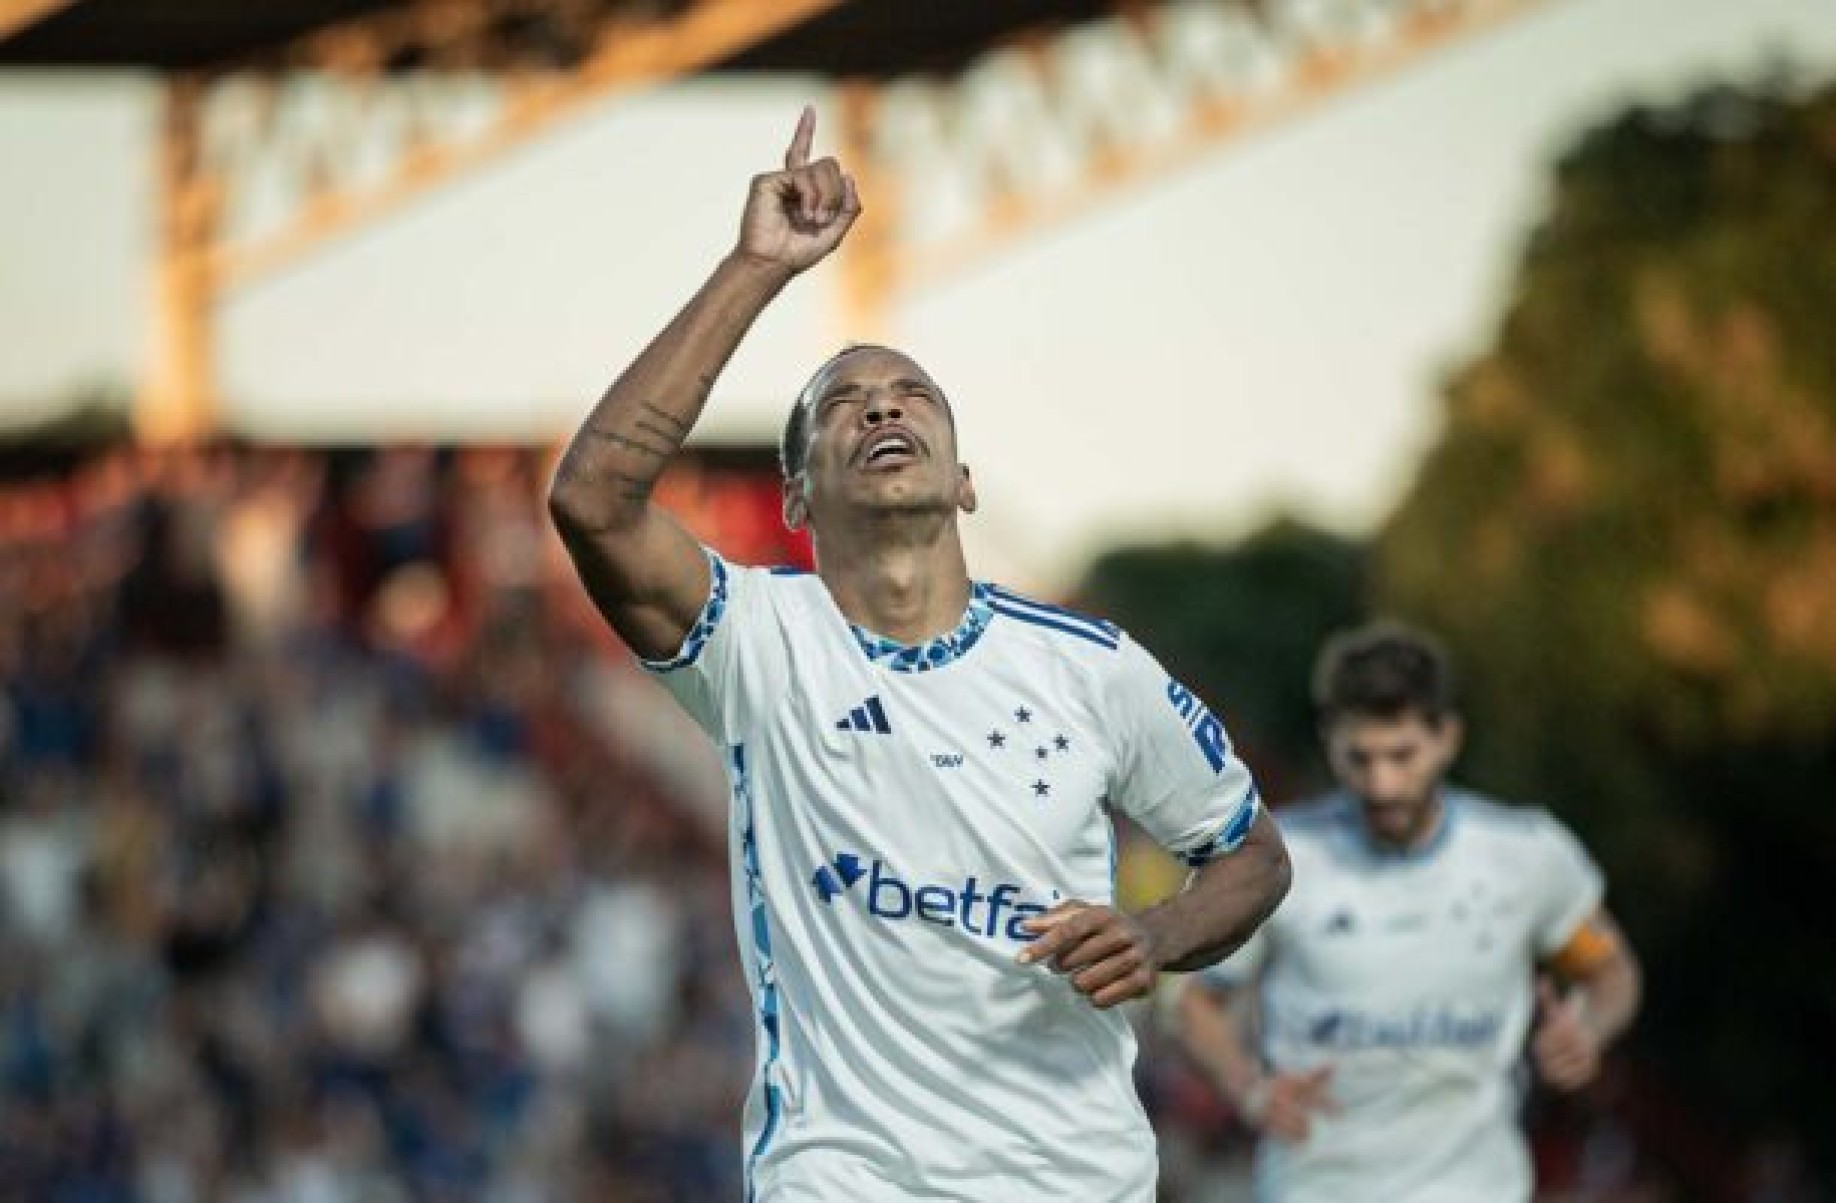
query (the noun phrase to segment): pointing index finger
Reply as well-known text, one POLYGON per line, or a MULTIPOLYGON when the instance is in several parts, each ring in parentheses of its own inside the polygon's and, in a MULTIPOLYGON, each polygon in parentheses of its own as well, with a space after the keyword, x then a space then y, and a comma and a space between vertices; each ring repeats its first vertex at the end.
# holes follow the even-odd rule
POLYGON ((812 148, 816 118, 814 106, 806 104, 801 112, 796 130, 785 155, 784 163, 787 170, 795 170, 807 165, 812 148))

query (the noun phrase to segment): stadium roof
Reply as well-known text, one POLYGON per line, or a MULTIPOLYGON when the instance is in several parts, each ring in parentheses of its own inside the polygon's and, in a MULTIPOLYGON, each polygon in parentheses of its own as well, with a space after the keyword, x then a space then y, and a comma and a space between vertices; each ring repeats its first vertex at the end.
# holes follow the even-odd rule
MULTIPOLYGON (((0 66, 135 68, 166 71, 260 65, 301 36, 345 20, 410 8, 410 0, 0 0, 0 66)), ((961 66, 993 43, 1020 31, 1089 19, 1114 12, 1115 4, 1097 0, 849 0, 714 65, 710 70, 811 72, 844 77, 884 77, 916 71, 948 71, 961 66)), ((520 15, 507 10, 496 33, 504 45, 541 38, 539 5, 520 15)), ((605 11, 627 10, 635 17, 653 19, 690 7, 688 0, 596 0, 605 11)))

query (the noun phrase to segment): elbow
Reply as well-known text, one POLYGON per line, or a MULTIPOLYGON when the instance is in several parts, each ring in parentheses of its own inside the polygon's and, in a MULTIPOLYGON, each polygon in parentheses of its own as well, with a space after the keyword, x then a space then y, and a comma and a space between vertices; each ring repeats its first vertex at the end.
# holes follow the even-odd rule
POLYGON ((1292 865, 1285 848, 1278 848, 1271 851, 1264 879, 1265 883, 1263 901, 1257 920, 1257 925, 1267 921, 1279 907, 1291 890, 1293 877, 1292 865))
POLYGON ((1293 879, 1293 865, 1285 843, 1276 827, 1265 815, 1258 822, 1260 839, 1255 841, 1254 852, 1261 860, 1261 880, 1263 888, 1263 905, 1257 919, 1258 925, 1273 914, 1291 890, 1293 879))
POLYGON ((606 491, 573 470, 564 461, 550 485, 546 501, 550 521, 567 546, 572 547, 614 533, 635 521, 641 508, 607 496, 606 491))
POLYGON ((580 528, 586 518, 587 507, 591 504, 591 492, 570 447, 569 453, 562 456, 550 482, 546 500, 547 511, 551 522, 564 537, 580 528))
POLYGON ((1272 914, 1289 893, 1293 883, 1293 866, 1284 843, 1273 849, 1271 853, 1270 881, 1268 907, 1268 913, 1272 914))
POLYGON ((565 542, 572 542, 584 527, 584 502, 578 482, 571 481, 563 470, 551 483, 545 502, 550 521, 565 542))

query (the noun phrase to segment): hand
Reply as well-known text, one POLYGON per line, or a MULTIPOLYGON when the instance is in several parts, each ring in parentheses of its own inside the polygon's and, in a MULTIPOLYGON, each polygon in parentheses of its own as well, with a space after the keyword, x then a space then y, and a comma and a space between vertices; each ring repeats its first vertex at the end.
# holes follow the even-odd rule
POLYGON ((738 253, 796 274, 819 262, 839 244, 862 210, 852 177, 844 175, 833 156, 809 162, 816 121, 814 107, 805 106, 785 157, 783 170, 754 176, 742 219, 738 253))
POLYGON ((1327 1089, 1333 1067, 1322 1066, 1304 1073, 1277 1074, 1259 1078, 1234 1100, 1239 1112, 1251 1127, 1287 1144, 1300 1144, 1309 1137, 1315 1114, 1335 1114, 1339 1108, 1327 1089))
POLYGON ((1554 1089, 1565 1092, 1577 1090, 1587 1085, 1597 1074, 1600 1063, 1600 1043, 1583 1016, 1580 998, 1561 998, 1550 979, 1543 977, 1537 981, 1537 1022, 1531 1044, 1532 1059, 1541 1078, 1554 1089))
POLYGON ((1137 919, 1111 908, 1068 899, 1046 913, 1023 921, 1023 928, 1039 936, 1016 957, 1023 964, 1046 962, 1058 974, 1069 976, 1072 986, 1103 1010, 1151 992, 1160 970, 1148 931, 1137 919))

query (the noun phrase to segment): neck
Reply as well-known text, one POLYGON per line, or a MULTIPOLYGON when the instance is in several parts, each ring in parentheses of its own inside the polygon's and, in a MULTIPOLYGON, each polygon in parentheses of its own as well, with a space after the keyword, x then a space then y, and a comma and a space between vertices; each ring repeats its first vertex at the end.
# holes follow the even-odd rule
POLYGON ((1394 852, 1410 853, 1427 846, 1436 836, 1445 820, 1445 807, 1441 790, 1437 788, 1424 808, 1418 821, 1410 830, 1398 839, 1391 839, 1366 826, 1368 837, 1378 846, 1394 852))
POLYGON ((817 571, 844 616, 857 625, 904 644, 920 643, 956 628, 969 602, 970 580, 953 514, 892 514, 878 516, 848 531, 824 534, 817 542, 817 571))

